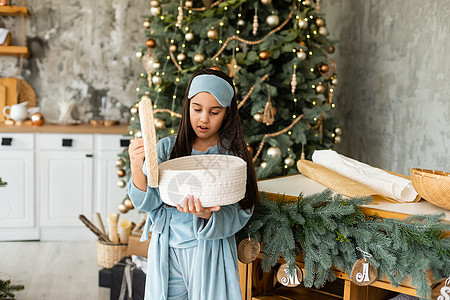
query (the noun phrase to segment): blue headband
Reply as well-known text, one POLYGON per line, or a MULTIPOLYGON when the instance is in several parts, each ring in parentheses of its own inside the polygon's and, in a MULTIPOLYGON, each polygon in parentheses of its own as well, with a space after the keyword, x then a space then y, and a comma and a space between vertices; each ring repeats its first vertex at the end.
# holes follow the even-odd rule
POLYGON ((226 107, 230 105, 234 95, 234 91, 231 85, 224 79, 218 76, 209 74, 203 74, 195 77, 191 82, 190 88, 188 94, 189 99, 193 97, 197 94, 201 92, 208 92, 214 96, 221 106, 226 107))

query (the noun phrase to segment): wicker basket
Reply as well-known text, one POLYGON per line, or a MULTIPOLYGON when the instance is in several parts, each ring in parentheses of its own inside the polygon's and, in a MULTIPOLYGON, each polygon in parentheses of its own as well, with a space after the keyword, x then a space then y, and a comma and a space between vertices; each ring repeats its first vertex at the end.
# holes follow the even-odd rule
POLYGON ((411 168, 411 178, 413 186, 417 193, 423 198, 431 203, 443 208, 450 210, 450 173, 439 171, 429 170, 423 169, 411 168))
POLYGON ((128 244, 108 244, 97 240, 97 261, 98 265, 104 268, 111 268, 124 257, 127 256, 127 252, 128 244))

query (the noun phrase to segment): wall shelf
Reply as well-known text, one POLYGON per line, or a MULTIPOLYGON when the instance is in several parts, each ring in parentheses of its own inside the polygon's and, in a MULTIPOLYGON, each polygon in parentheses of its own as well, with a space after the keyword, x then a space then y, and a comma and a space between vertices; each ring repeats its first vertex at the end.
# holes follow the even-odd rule
POLYGON ((0 6, 0 15, 7 16, 19 16, 23 15, 24 16, 28 16, 28 11, 27 7, 15 6, 0 6))
POLYGON ((27 47, 23 46, 0 46, 0 56, 20 56, 29 57, 29 51, 27 47))

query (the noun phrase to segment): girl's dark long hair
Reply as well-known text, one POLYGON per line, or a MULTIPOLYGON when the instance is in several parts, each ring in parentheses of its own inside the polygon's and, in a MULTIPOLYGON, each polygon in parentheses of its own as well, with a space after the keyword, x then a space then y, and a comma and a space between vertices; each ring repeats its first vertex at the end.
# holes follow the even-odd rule
MULTIPOLYGON (((223 122, 219 130, 219 149, 224 149, 246 161, 247 165, 247 181, 245 198, 238 202, 241 208, 246 209, 256 205, 258 201, 258 190, 254 165, 246 144, 238 111, 236 94, 234 93, 233 98, 230 105, 227 109, 223 122)), ((203 74, 211 74, 225 79, 234 89, 234 85, 230 77, 223 72, 211 69, 203 69, 195 72, 188 84, 183 101, 182 114, 182 118, 178 129, 176 141, 170 157, 171 159, 179 157, 191 155, 193 145, 196 138, 197 137, 190 122, 190 103, 191 99, 188 98, 188 93, 192 80, 197 76, 203 74)))

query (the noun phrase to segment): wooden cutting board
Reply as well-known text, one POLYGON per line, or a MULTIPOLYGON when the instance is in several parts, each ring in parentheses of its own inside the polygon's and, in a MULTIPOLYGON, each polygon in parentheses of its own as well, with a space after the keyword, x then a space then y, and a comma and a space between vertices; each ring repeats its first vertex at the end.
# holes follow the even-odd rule
POLYGON ((1 85, 0 86, 0 122, 6 121, 5 120, 6 118, 3 113, 3 107, 6 106, 6 87, 1 85))
POLYGON ((24 80, 12 77, 7 77, 5 78, 0 78, 0 86, 4 88, 0 88, 0 121, 4 121, 3 108, 5 106, 9 106, 20 103, 24 102, 28 102, 28 107, 36 107, 36 94, 30 84, 24 80))

